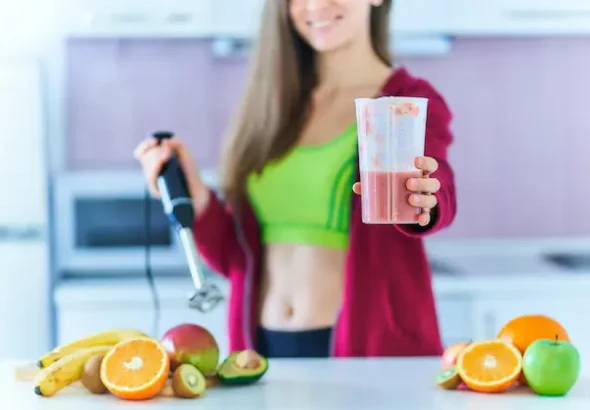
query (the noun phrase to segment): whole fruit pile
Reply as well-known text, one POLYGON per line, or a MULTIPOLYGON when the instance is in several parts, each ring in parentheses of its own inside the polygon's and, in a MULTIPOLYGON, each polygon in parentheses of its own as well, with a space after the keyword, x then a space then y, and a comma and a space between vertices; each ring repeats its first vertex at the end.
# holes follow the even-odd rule
POLYGON ((251 384, 257 382, 268 370, 268 360, 256 352, 248 350, 233 353, 219 363, 220 356, 218 344, 213 335, 204 327, 194 324, 181 324, 167 331, 159 341, 133 329, 111 330, 92 335, 56 348, 42 357, 37 364, 40 369, 34 379, 34 392, 41 397, 51 397, 66 387, 78 382, 91 394, 110 394, 124 400, 147 400, 160 395, 182 398, 194 398, 203 396, 207 389, 219 384, 251 384))
POLYGON ((518 385, 526 386, 536 394, 546 396, 565 396, 577 382, 580 372, 580 357, 578 349, 571 343, 568 333, 558 321, 545 315, 525 315, 514 318, 505 324, 494 339, 459 343, 449 346, 442 355, 442 368, 436 376, 436 383, 441 389, 452 390, 459 389, 485 393, 499 393, 504 392, 518 385))

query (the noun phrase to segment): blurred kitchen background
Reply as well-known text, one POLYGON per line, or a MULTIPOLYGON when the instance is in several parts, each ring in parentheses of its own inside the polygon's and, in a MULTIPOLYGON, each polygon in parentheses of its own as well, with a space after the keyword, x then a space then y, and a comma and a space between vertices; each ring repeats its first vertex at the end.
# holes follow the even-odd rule
MULTIPOLYGON (((205 316, 191 309, 187 303, 192 287, 182 250, 156 202, 152 205, 151 261, 162 311, 156 327, 152 297, 145 273, 144 182, 131 150, 154 130, 171 129, 188 142, 209 184, 215 188, 220 140, 239 98, 247 68, 248 45, 256 40, 257 18, 263 0, 23 0, 0 2, 0 122, 1 126, 0 175, 3 188, 0 206, 0 324, 8 336, 0 339, 0 358, 35 358, 54 345, 109 328, 136 327, 159 337, 166 329, 184 321, 202 323, 215 334, 224 352, 227 348, 224 306, 205 316)), ((564 323, 574 341, 590 358, 590 328, 583 312, 590 308, 590 160, 590 101, 590 0, 395 0, 392 35, 396 60, 440 89, 454 113, 451 161, 456 173, 459 213, 451 229, 427 239, 444 344, 493 336, 507 319, 526 313, 546 313, 564 323)), ((216 279, 226 293, 225 281, 216 279)))

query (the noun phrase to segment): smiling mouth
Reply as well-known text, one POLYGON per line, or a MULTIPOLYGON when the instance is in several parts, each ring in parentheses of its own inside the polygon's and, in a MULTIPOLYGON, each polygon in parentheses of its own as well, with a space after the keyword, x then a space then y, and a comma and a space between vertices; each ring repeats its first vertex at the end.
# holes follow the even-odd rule
POLYGON ((327 20, 307 21, 307 25, 312 28, 315 29, 320 29, 328 27, 336 23, 343 18, 339 15, 334 18, 329 20, 327 20))

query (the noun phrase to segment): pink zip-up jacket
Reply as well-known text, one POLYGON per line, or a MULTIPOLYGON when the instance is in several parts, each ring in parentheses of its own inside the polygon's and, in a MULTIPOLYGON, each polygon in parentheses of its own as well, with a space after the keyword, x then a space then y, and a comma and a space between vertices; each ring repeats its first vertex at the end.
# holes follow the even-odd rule
MULTIPOLYGON (((450 128, 452 115, 441 95, 425 80, 414 77, 404 67, 393 71, 382 91, 382 95, 425 97, 429 99, 427 117, 425 155, 435 158, 440 166, 432 176, 440 180, 441 188, 437 194, 438 206, 434 223, 427 229, 405 225, 368 225, 361 222, 361 204, 359 195, 352 195, 349 247, 346 256, 343 302, 332 333, 331 356, 338 357, 367 356, 412 356, 441 355, 442 346, 433 294, 431 273, 422 240, 423 236, 432 234, 450 225, 456 214, 454 175, 447 159, 447 152, 453 138, 450 128)), ((256 348, 257 304, 261 266, 262 247, 258 222, 249 202, 246 198, 238 209, 230 209, 212 191, 209 203, 194 221, 194 234, 198 249, 208 266, 228 279, 230 283, 228 326, 231 351, 256 348)))

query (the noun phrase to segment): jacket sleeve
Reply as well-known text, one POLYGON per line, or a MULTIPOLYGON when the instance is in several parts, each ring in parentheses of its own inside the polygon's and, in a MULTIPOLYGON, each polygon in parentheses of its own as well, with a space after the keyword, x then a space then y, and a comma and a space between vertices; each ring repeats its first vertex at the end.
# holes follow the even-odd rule
POLYGON ((453 135, 450 128, 452 114, 442 96, 425 80, 417 79, 405 95, 409 96, 424 97, 429 99, 428 103, 425 142, 425 155, 436 159, 438 163, 438 169, 431 175, 440 181, 441 189, 435 194, 439 203, 436 208, 432 210, 432 219, 430 225, 423 227, 416 225, 395 225, 397 229, 409 236, 422 236, 432 234, 450 226, 454 219, 457 211, 454 173, 448 159, 448 150, 453 141, 453 135))
POLYGON ((244 270, 245 264, 245 254, 239 243, 235 229, 234 220, 232 212, 212 190, 209 190, 210 197, 207 205, 196 217, 193 226, 193 233, 198 250, 204 261, 211 269, 224 276, 229 278, 230 273, 237 269, 244 270))

